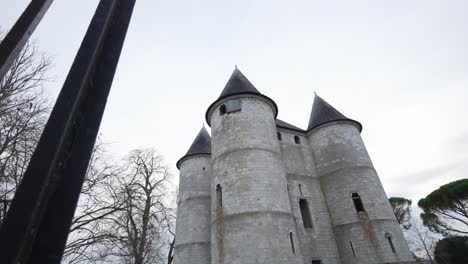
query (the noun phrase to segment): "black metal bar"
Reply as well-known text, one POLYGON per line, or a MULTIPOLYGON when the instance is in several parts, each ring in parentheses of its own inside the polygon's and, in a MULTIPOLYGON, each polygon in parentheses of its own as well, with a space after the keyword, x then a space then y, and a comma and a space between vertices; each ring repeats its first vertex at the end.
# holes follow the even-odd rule
POLYGON ((37 147, 14 198, 5 220, 0 229, 0 263, 10 264, 17 263, 60 263, 86 170, 101 120, 129 23, 135 0, 101 0, 47 123, 37 147))
POLYGON ((1 81, 16 58, 32 34, 53 1, 54 0, 32 0, 10 31, 8 33, 0 44, 0 79, 1 81))

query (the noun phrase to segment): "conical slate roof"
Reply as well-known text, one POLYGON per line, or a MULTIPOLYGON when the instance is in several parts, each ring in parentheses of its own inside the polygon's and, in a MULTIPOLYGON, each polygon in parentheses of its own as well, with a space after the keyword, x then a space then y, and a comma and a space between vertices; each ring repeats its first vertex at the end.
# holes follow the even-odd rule
POLYGON ((247 78, 242 74, 240 70, 236 67, 230 77, 218 99, 211 104, 208 108, 205 114, 206 123, 211 126, 209 116, 215 105, 216 107, 218 103, 231 96, 235 95, 250 94, 265 99, 273 106, 275 119, 278 113, 278 108, 276 104, 272 99, 265 95, 261 94, 247 78))
POLYGON ((228 96, 231 95, 243 93, 249 93, 260 94, 260 93, 254 86, 236 67, 227 83, 224 88, 219 98, 223 98, 228 96))
POLYGON ((187 152, 176 164, 177 168, 179 168, 180 163, 184 158, 197 154, 211 154, 211 138, 204 126, 202 128, 193 142, 191 146, 187 152))
POLYGON ((301 132, 305 132, 304 130, 300 128, 286 122, 279 119, 277 119, 275 120, 276 124, 277 127, 281 127, 284 128, 301 132))
POLYGON ((308 130, 310 130, 323 124, 335 121, 351 121, 357 124, 360 132, 363 129, 360 123, 354 120, 348 118, 342 114, 337 110, 320 97, 317 95, 315 95, 313 106, 309 121, 308 130))

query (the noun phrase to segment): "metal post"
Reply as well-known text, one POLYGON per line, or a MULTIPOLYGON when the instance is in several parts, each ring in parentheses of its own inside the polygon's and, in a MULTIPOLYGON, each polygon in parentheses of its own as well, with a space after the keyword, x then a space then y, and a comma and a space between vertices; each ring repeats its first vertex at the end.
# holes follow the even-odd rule
POLYGON ((40 140, 11 205, 10 209, 0 230, 0 263, 10 264, 17 263, 60 263, 79 195, 106 103, 135 2, 135 0, 101 0, 54 107, 40 140))
POLYGON ((32 34, 53 1, 54 0, 32 0, 10 31, 8 33, 0 44, 0 79, 1 81, 16 58, 32 34))

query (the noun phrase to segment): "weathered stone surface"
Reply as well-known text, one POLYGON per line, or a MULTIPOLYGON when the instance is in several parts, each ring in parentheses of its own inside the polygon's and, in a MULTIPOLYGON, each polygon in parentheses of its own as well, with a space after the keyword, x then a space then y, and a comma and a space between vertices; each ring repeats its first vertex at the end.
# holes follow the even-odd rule
POLYGON ((241 90, 218 99, 210 106, 206 116, 211 128, 211 155, 197 155, 184 158, 180 163, 180 179, 176 234, 175 263, 217 264, 284 263, 310 264, 318 259, 324 264, 414 263, 406 241, 393 213, 377 173, 368 154, 360 134, 361 126, 358 122, 345 118, 327 119, 307 132, 283 122, 276 123, 277 107, 271 99, 259 93, 247 93, 241 90), (359 194, 365 212, 358 212, 352 198, 353 193, 359 194), (310 210, 310 221, 304 221, 300 203, 303 199, 302 208, 310 210), (219 110, 224 103, 229 106, 223 111, 219 110), (393 245, 393 250, 388 238, 389 236, 393 245), (305 222, 312 225, 306 227, 305 222))
POLYGON ((174 253, 174 263, 180 264, 191 263, 211 263, 211 200, 210 187, 212 168, 210 155, 200 154, 189 157, 180 163, 179 195, 177 203, 176 238, 174 253))
POLYGON ((241 111, 221 115, 215 110, 211 116, 213 175, 211 186, 212 190, 212 197, 216 197, 216 186, 220 185, 222 189, 222 212, 217 204, 217 199, 212 199, 212 263, 303 263, 289 202, 285 172, 281 159, 281 154, 276 132, 276 127, 273 109, 263 98, 254 96, 240 98, 241 106, 241 111), (295 243, 295 252, 292 251, 289 234, 292 230, 295 243))
POLYGON ((407 261, 413 261, 406 241, 393 213, 387 197, 361 138, 358 128, 353 123, 343 122, 335 122, 317 128, 310 132, 310 143, 322 189, 330 215, 342 263, 385 263, 407 261), (352 193, 359 193, 365 212, 357 213, 352 197, 352 193), (385 235, 390 233, 395 249, 394 254, 385 235), (351 242, 354 249, 354 255, 351 246, 351 242))

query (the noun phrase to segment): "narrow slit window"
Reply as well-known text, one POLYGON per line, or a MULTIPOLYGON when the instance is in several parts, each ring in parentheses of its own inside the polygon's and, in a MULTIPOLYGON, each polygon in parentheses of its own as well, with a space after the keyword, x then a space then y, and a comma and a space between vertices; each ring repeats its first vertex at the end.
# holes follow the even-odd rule
POLYGON ((290 241, 293 254, 294 252, 295 254, 295 249, 294 245, 293 234, 291 230, 289 233, 289 235, 290 241))
POLYGON ((220 110, 220 115, 222 115, 226 114, 226 105, 222 104, 224 105, 221 105, 220 109, 219 112, 220 110))
POLYGON ((297 144, 301 144, 300 139, 300 137, 298 136, 294 136, 295 143, 297 144))
POLYGON ((222 188, 220 184, 219 183, 216 187, 216 194, 217 208, 221 208, 222 206, 222 188))
POLYGON ((356 256, 355 251, 353 245, 351 241, 349 241, 350 247, 352 251, 353 256, 355 257, 356 256))
POLYGON ((300 209, 303 221, 304 227, 305 228, 312 228, 312 222, 311 215, 308 203, 309 202, 305 199, 300 199, 299 201, 300 209))
POLYGON ((388 232, 385 236, 387 239, 393 253, 397 253, 396 252, 392 239, 392 237, 388 232))
POLYGON ((365 212, 365 211, 360 195, 357 193, 352 193, 352 197, 351 197, 353 201, 355 208, 357 212, 365 212))
POLYGON ((299 191, 301 196, 303 195, 302 186, 301 184, 298 184, 299 191))
POLYGON ((277 136, 279 141, 282 141, 282 136, 280 132, 277 132, 277 136))

